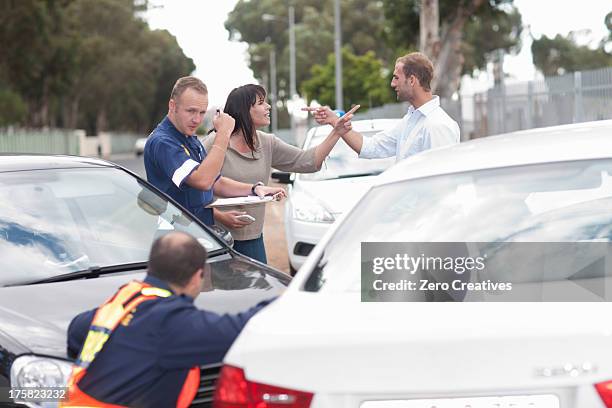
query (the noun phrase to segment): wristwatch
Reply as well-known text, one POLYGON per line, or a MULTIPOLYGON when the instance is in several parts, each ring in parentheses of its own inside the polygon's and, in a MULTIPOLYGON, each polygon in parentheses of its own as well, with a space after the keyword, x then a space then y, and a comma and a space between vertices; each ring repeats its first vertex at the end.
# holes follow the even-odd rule
POLYGON ((253 195, 257 195, 255 191, 256 187, 261 186, 265 185, 264 184, 264 183, 260 181, 254 184, 253 185, 251 189, 251 194, 253 195))

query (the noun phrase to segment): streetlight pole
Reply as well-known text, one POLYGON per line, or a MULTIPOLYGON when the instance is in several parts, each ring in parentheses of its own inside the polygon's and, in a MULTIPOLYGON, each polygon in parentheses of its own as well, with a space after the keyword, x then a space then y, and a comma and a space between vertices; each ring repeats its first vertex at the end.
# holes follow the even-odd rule
POLYGON ((270 52, 270 95, 272 115, 271 116, 271 129, 273 134, 276 134, 278 130, 278 123, 277 100, 277 91, 276 68, 276 55, 275 51, 274 44, 270 44, 272 45, 270 52))
MULTIPOLYGON (((295 35, 295 13, 294 6, 290 5, 288 10, 289 14, 289 40, 290 62, 290 93, 289 97, 292 101, 297 93, 296 88, 296 62, 295 35)), ((293 138, 296 139, 295 130, 295 120, 293 112, 290 112, 291 132, 293 138)))
POLYGON ((293 96, 297 94, 296 87, 296 59, 295 36, 295 13, 294 6, 289 6, 289 41, 290 63, 290 97, 293 98, 293 96))
POLYGON ((342 110, 344 105, 343 98, 342 69, 342 53, 341 46, 342 42, 341 35, 341 17, 340 0, 335 0, 334 7, 334 16, 335 38, 334 44, 335 52, 335 82, 336 86, 335 87, 336 109, 342 110))
MULTIPOLYGON (((295 11, 294 6, 290 5, 288 9, 289 39, 290 75, 290 79, 289 96, 288 101, 290 101, 288 105, 292 103, 295 95, 297 95, 296 84, 296 57, 295 34, 295 11)), ((272 49, 270 54, 271 86, 272 118, 272 131, 274 132, 277 127, 277 109, 276 105, 277 97, 276 70, 276 56, 274 46, 272 42, 272 49)), ((262 14, 262 20, 266 22, 278 19, 278 17, 270 14, 262 14)), ((294 116, 290 111, 291 129, 291 134, 295 139, 295 123, 294 116)))

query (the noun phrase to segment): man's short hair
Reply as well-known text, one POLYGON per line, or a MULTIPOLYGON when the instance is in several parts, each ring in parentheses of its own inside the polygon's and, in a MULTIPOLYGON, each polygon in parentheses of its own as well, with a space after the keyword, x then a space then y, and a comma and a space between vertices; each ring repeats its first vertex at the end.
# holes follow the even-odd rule
POLYGON ((195 90, 203 94, 207 95, 208 91, 206 85, 199 79, 193 76, 186 76, 178 79, 174 85, 169 99, 173 99, 176 101, 182 94, 186 90, 190 88, 195 90))
POLYGON ((197 270, 204 267, 207 257, 207 251, 193 236, 180 232, 172 232, 159 238, 153 243, 149 257, 148 270, 149 275, 156 277, 166 282, 182 287, 186 286, 197 270))
POLYGON ((431 81, 433 78, 434 69, 431 60, 424 54, 417 52, 413 52, 397 59, 395 63, 402 63, 404 75, 407 77, 413 75, 418 79, 421 86, 424 90, 429 91, 431 90, 431 81))

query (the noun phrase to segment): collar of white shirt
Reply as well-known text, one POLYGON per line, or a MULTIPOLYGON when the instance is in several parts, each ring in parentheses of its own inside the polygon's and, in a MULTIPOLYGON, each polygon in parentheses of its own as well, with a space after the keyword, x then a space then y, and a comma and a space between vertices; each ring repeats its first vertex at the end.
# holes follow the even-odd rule
POLYGON ((433 94, 433 98, 429 101, 427 102, 417 109, 422 115, 427 116, 436 109, 440 107, 440 101, 438 96, 433 94))

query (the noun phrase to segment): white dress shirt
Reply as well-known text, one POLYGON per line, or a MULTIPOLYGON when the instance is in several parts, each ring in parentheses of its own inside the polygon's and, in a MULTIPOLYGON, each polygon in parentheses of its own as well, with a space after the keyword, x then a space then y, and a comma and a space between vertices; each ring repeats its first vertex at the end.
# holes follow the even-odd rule
POLYGON ((359 154, 359 158, 382 158, 396 156, 396 162, 419 152, 429 149, 459 143, 460 137, 459 125, 440 107, 439 97, 434 95, 432 99, 416 110, 411 106, 406 114, 398 124, 390 130, 380 132, 369 138, 364 137, 361 150, 359 154))

